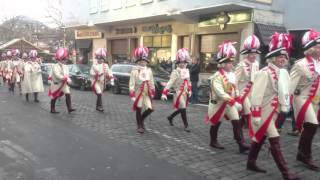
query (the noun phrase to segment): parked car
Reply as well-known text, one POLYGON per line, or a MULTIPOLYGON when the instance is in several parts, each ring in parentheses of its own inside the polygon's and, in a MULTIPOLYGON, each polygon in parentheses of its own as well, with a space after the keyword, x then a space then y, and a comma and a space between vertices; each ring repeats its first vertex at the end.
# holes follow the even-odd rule
POLYGON ((67 65, 69 69, 69 75, 72 81, 70 84, 71 87, 78 88, 81 90, 86 90, 91 88, 90 70, 91 67, 87 65, 81 64, 70 64, 68 65, 67 65))
MULTIPOLYGON (((112 88, 112 92, 115 94, 119 94, 123 91, 127 91, 128 93, 129 88, 129 84, 130 76, 132 69, 138 65, 132 64, 115 64, 113 65, 112 65, 111 69, 115 78, 115 84, 112 88)), ((169 79, 169 73, 160 67, 159 67, 153 66, 155 67, 151 67, 153 72, 155 84, 155 99, 160 99, 162 91, 166 85, 169 79)))
POLYGON ((52 67, 53 63, 42 63, 41 66, 42 79, 44 84, 49 84, 48 78, 51 74, 52 67))

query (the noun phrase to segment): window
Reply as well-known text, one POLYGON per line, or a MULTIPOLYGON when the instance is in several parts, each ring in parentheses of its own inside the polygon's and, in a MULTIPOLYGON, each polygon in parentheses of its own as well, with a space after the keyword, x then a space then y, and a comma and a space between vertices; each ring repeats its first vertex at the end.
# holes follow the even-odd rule
POLYGON ((109 10, 109 6, 111 1, 109 0, 101 0, 100 9, 101 12, 108 11, 109 10))
POLYGON ((143 45, 147 47, 171 47, 171 36, 145 36, 147 37, 143 37, 143 45))
POLYGON ((90 14, 92 14, 97 13, 98 9, 98 0, 90 0, 90 14))

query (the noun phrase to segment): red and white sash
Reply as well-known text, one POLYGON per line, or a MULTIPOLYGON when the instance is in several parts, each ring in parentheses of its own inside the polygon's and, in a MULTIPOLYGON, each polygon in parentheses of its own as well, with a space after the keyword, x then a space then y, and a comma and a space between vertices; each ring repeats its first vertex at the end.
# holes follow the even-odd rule
MULTIPOLYGON (((313 82, 309 92, 309 96, 308 98, 302 106, 299 112, 298 113, 296 120, 296 127, 301 133, 302 129, 302 126, 304 122, 305 116, 305 114, 308 108, 312 101, 312 100, 315 96, 319 86, 320 77, 319 74, 313 82)), ((314 75, 315 71, 314 63, 313 62, 311 57, 310 56, 306 56, 307 62, 308 60, 308 65, 309 71, 310 71, 312 76, 314 75)), ((319 122, 319 119, 318 120, 319 122)))

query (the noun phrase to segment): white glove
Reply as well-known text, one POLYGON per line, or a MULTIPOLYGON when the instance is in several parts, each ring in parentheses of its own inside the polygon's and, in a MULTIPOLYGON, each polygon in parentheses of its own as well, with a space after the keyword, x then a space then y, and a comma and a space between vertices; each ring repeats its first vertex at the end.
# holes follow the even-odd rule
POLYGON ((252 123, 257 126, 260 126, 261 122, 261 118, 259 117, 252 117, 252 123))
POLYGON ((188 91, 188 97, 191 98, 192 94, 191 90, 189 93, 188 91))
POLYGON ((234 105, 238 111, 241 111, 242 109, 242 105, 239 103, 237 101, 234 105))
POLYGON ((136 100, 136 98, 135 97, 131 97, 131 99, 134 103, 136 100))
POLYGON ((71 83, 72 82, 71 78, 68 77, 67 79, 67 83, 71 83))
POLYGON ((115 85, 114 80, 115 79, 111 79, 110 82, 111 86, 114 86, 115 85))
POLYGON ((167 101, 167 96, 163 94, 161 97, 161 100, 166 101, 167 101))

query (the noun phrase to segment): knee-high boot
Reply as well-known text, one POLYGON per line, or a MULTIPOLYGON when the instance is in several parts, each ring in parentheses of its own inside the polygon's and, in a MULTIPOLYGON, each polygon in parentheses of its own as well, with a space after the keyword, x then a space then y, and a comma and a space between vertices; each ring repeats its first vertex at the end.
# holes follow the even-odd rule
POLYGON ((266 138, 266 136, 264 136, 259 143, 257 142, 252 141, 248 157, 247 164, 247 169, 250 170, 257 172, 264 173, 268 172, 267 171, 258 167, 256 164, 256 162, 257 158, 262 146, 263 145, 266 138))
POLYGON ((26 100, 28 103, 29 101, 29 94, 27 93, 25 94, 26 100))
POLYGON ((102 95, 101 94, 97 94, 97 95, 96 110, 102 112, 104 111, 102 104, 102 95))
POLYGON ((55 106, 56 99, 51 99, 51 111, 50 112, 54 114, 58 113, 60 113, 56 111, 55 106))
POLYGON ((184 131, 189 132, 190 132, 190 129, 188 128, 188 124, 186 112, 186 109, 182 109, 180 110, 181 112, 181 116, 184 126, 184 131))
POLYGON ((153 112, 153 109, 149 109, 149 108, 143 112, 142 117, 142 128, 145 129, 144 122, 147 117, 153 112))
POLYGON ((141 134, 144 133, 144 129, 142 127, 142 113, 141 115, 142 111, 141 113, 142 109, 141 108, 137 108, 136 111, 136 116, 137 128, 137 132, 141 134))
POLYGON ((38 93, 36 91, 34 94, 34 102, 38 103, 39 102, 38 97, 38 93))
POLYGON ((211 125, 210 130, 210 146, 214 148, 220 149, 224 149, 224 147, 220 144, 219 143, 217 139, 218 135, 218 131, 221 124, 221 122, 218 122, 215 126, 211 125))
POLYGON ((240 123, 240 121, 238 120, 232 120, 231 123, 232 121, 233 128, 234 138, 237 142, 239 146, 239 151, 240 153, 244 153, 245 151, 249 150, 250 147, 249 146, 245 144, 244 138, 242 130, 240 123))
POLYGON ((270 146, 271 153, 275 161, 278 168, 282 174, 284 180, 299 180, 300 178, 294 174, 290 173, 285 160, 282 154, 279 141, 279 137, 272 137, 274 138, 269 138, 270 146))
POLYGON ((69 94, 65 94, 66 99, 66 103, 69 114, 70 113, 74 111, 76 110, 72 108, 71 105, 71 95, 69 94))
POLYGON ((181 109, 179 109, 175 111, 174 112, 166 118, 168 119, 170 125, 173 126, 174 126, 173 122, 173 118, 180 113, 181 113, 181 109))
POLYGON ((312 159, 312 141, 316 133, 317 129, 318 128, 316 124, 306 123, 304 123, 303 127, 305 128, 301 134, 301 135, 298 148, 298 153, 296 159, 307 165, 308 168, 312 170, 319 171, 320 168, 319 165, 315 164, 312 159))

